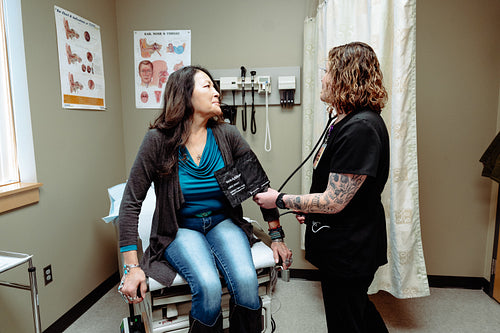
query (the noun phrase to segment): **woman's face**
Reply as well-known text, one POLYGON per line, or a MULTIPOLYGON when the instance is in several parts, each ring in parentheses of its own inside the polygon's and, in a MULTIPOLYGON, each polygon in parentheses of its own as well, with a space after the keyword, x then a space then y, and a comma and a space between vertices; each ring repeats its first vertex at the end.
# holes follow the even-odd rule
POLYGON ((220 107, 220 103, 219 94, 215 88, 213 83, 209 76, 205 73, 199 70, 194 77, 194 89, 192 94, 191 101, 195 114, 203 115, 203 117, 210 118, 214 116, 218 116, 222 115, 222 111, 220 107))
POLYGON ((330 79, 329 69, 329 65, 327 65, 327 67, 321 81, 322 85, 322 89, 320 95, 320 100, 324 102, 328 102, 326 99, 328 95, 327 90, 327 84, 330 79))

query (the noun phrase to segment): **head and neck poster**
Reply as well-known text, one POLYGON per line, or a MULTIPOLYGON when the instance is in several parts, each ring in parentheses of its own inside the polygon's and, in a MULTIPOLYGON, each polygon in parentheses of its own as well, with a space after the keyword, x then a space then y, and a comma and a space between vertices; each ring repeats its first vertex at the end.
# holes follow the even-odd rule
POLYGON ((191 30, 156 30, 154 31, 134 31, 134 62, 135 92, 136 108, 141 109, 157 109, 163 107, 163 94, 168 77, 175 71, 191 64, 191 30))
POLYGON ((54 5, 59 60, 62 103, 62 107, 69 109, 79 109, 102 110, 106 110, 105 99, 105 88, 100 27, 93 23, 71 12, 54 5))

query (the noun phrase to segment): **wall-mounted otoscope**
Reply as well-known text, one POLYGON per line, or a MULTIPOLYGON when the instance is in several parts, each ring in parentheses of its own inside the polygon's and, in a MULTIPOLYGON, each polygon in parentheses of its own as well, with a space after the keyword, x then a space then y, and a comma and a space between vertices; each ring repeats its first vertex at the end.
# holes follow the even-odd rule
POLYGON ((246 132, 247 126, 247 110, 246 91, 251 91, 251 133, 256 135, 256 106, 265 106, 266 123, 264 148, 266 152, 271 152, 271 137, 269 119, 269 105, 280 105, 283 110, 287 108, 292 110, 292 106, 300 104, 300 67, 279 67, 253 68, 250 72, 251 77, 250 80, 246 79, 247 69, 243 66, 238 69, 228 69, 210 70, 213 76, 220 84, 220 89, 222 93, 221 102, 225 120, 232 124, 236 124, 236 115, 233 110, 229 105, 229 99, 225 96, 223 92, 231 91, 233 98, 232 102, 234 108, 236 108, 235 95, 241 93, 241 101, 242 111, 242 130, 246 132), (257 72, 262 73, 256 77, 257 72))
POLYGON ((251 108, 252 106, 251 115, 251 132, 252 134, 256 134, 256 129, 255 110, 255 88, 254 86, 256 71, 252 71, 250 72, 251 76, 251 89, 252 103, 251 108))
MULTIPOLYGON (((267 81, 269 85, 267 94, 269 106, 280 106, 283 110, 286 103, 291 110, 291 104, 296 105, 301 105, 301 91, 300 87, 301 77, 301 68, 297 66, 293 67, 268 67, 250 68, 241 66, 236 68, 228 69, 209 69, 215 80, 220 82, 220 88, 222 93, 221 102, 228 105, 235 104, 232 97, 233 91, 236 96, 236 106, 244 107, 245 102, 242 97, 244 87, 246 93, 250 94, 251 90, 251 82, 250 77, 246 77, 246 75, 250 76, 251 71, 255 71, 254 84, 255 93, 254 102, 256 109, 260 106, 265 106, 266 94, 264 93, 265 89, 265 82, 267 81), (294 90, 294 94, 293 100, 280 95, 281 90, 294 90), (245 68, 244 81, 242 83, 241 67, 245 68), (289 78, 293 76, 295 79, 293 83, 293 79, 283 82, 283 78, 289 78)), ((250 103, 249 95, 246 103, 250 103)))
POLYGON ((246 131, 247 125, 247 105, 245 99, 245 84, 246 68, 243 66, 241 66, 241 73, 242 93, 242 107, 243 105, 242 114, 242 127, 243 131, 246 131))

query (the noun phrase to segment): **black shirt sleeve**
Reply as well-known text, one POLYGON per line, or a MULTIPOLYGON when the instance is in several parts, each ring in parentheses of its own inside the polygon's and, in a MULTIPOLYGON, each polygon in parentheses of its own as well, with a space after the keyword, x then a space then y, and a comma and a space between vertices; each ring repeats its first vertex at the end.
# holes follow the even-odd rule
POLYGON ((370 176, 374 177, 377 175, 377 171, 381 150, 381 143, 380 138, 377 132, 367 119, 352 119, 354 120, 343 126, 335 136, 333 145, 334 149, 330 165, 330 172, 339 173, 345 173, 370 176))

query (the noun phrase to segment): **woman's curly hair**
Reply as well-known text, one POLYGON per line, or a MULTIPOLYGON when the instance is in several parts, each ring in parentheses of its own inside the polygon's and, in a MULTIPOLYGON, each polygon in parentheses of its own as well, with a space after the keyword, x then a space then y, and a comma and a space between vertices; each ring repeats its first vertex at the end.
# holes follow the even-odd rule
POLYGON ((332 48, 329 52, 328 61, 327 76, 325 79, 326 89, 323 93, 322 97, 323 101, 329 104, 331 108, 335 108, 339 115, 343 113, 347 114, 352 111, 367 108, 378 113, 380 113, 387 100, 387 92, 382 83, 383 76, 381 71, 379 62, 373 49, 367 44, 360 42, 354 42, 332 48))

